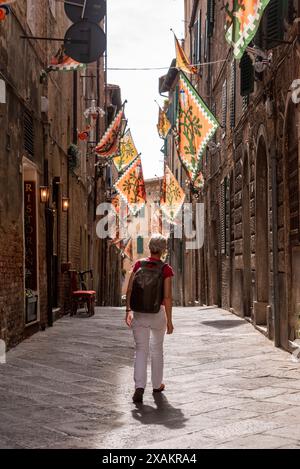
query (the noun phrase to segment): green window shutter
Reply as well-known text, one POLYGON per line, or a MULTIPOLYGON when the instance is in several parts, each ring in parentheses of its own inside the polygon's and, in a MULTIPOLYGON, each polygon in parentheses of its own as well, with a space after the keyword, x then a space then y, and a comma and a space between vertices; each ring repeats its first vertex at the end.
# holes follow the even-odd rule
POLYGON ((235 127, 236 107, 236 91, 235 93, 236 87, 236 62, 234 59, 231 65, 231 72, 230 93, 230 127, 233 128, 235 127))
POLYGON ((225 254, 226 250, 226 182, 224 179, 220 186, 219 195, 219 209, 220 229, 219 234, 220 238, 219 238, 221 254, 225 254))
POLYGON ((250 94, 253 93, 254 89, 254 69, 251 58, 250 57, 247 53, 244 53, 244 54, 240 61, 240 87, 241 85, 240 92, 241 96, 245 96, 250 94))
POLYGON ((194 25, 193 30, 193 47, 192 62, 193 64, 197 64, 198 54, 198 41, 199 31, 198 20, 197 20, 194 25))
POLYGON ((226 133, 227 119, 227 80, 225 80, 223 84, 222 93, 222 120, 221 118, 222 123, 222 127, 224 132, 226 133))
POLYGON ((208 37, 212 37, 213 36, 215 17, 215 0, 208 0, 207 3, 207 35, 208 37))
POLYGON ((144 250, 144 248, 143 237, 139 236, 137 238, 137 254, 143 254, 144 250))
POLYGON ((266 50, 269 50, 279 45, 284 37, 284 14, 286 6, 286 0, 271 0, 267 7, 265 11, 264 18, 264 45, 266 50))

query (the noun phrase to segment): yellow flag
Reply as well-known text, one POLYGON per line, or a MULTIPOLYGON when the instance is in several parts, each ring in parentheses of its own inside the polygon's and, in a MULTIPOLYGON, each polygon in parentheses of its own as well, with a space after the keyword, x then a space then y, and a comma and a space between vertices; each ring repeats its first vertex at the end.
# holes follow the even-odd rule
POLYGON ((120 145, 120 154, 116 157, 114 159, 114 163, 119 173, 120 172, 122 171, 126 168, 131 164, 138 155, 138 152, 135 146, 131 133, 130 129, 128 129, 128 130, 124 136, 121 140, 120 145))
POLYGON ((197 74, 197 67, 190 64, 188 59, 176 36, 174 33, 176 52, 176 68, 183 71, 184 72, 190 74, 197 74))
POLYGON ((166 164, 161 198, 160 207, 167 219, 170 223, 174 223, 179 212, 184 202, 185 198, 185 194, 183 190, 175 177, 168 166, 166 164))
POLYGON ((159 135, 162 138, 166 138, 167 135, 171 128, 171 124, 164 110, 162 110, 159 106, 159 119, 157 127, 159 135))

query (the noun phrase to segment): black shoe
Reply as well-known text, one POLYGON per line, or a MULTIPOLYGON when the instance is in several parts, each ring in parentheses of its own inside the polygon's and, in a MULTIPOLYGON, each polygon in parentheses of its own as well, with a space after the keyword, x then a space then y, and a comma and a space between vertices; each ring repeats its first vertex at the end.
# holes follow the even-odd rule
POLYGON ((133 395, 132 399, 134 403, 141 403, 143 402, 143 398, 144 390, 143 388, 137 388, 135 391, 134 395, 133 395))

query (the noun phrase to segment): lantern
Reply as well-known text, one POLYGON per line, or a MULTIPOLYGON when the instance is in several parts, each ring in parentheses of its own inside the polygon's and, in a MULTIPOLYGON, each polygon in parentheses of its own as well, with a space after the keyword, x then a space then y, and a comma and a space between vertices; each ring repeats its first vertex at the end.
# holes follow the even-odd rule
POLYGON ((49 200, 50 193, 49 188, 48 186, 40 186, 40 202, 43 203, 47 203, 49 200))
POLYGON ((70 201, 69 197, 63 197, 62 200, 62 211, 64 212, 68 212, 70 205, 70 201))

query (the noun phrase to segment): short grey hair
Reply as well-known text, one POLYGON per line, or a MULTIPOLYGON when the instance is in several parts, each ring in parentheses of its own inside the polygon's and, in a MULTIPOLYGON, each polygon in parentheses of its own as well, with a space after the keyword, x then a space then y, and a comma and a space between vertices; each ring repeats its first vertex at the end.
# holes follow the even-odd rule
POLYGON ((167 246, 167 238, 164 236, 160 234, 153 234, 150 239, 149 244, 149 249, 151 253, 156 254, 161 254, 166 250, 167 246))

